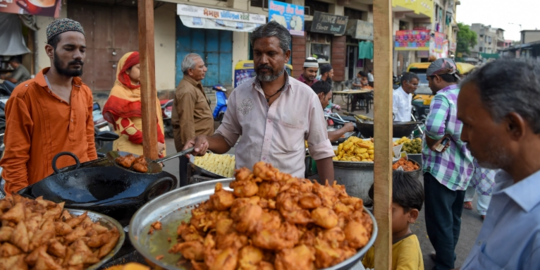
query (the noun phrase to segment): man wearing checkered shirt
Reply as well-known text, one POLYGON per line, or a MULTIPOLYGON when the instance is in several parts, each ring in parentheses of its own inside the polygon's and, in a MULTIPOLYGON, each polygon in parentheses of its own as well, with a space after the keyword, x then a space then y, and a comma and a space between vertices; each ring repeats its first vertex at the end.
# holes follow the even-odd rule
POLYGON ((427 233, 436 253, 431 256, 435 262, 435 269, 453 269, 456 257, 455 248, 459 238, 461 223, 461 217, 466 189, 471 179, 474 168, 472 157, 464 142, 460 140, 463 123, 457 119, 457 98, 459 93, 457 69, 454 60, 442 58, 431 63, 426 73, 430 87, 435 95, 431 102, 429 115, 426 120, 426 129, 422 153, 423 163, 425 198, 425 214, 427 233), (448 139, 445 144, 441 145, 444 139, 448 139))

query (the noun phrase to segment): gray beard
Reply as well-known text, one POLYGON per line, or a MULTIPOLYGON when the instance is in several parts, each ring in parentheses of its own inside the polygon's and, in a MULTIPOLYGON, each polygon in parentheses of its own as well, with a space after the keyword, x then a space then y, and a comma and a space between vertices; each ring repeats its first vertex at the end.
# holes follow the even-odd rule
POLYGON ((259 81, 264 82, 270 82, 275 80, 281 76, 282 76, 285 70, 286 69, 282 69, 278 74, 264 75, 257 74, 257 77, 259 81))

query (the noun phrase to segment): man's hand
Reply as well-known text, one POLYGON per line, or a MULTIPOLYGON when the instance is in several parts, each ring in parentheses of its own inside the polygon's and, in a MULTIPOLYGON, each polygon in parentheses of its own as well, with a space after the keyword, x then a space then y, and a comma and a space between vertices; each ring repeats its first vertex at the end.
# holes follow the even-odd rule
MULTIPOLYGON (((435 141, 437 140, 432 139, 428 136, 427 135, 425 136, 426 142, 431 151, 439 152, 436 149, 439 144, 446 138, 449 138, 449 135, 446 135, 441 138, 442 139, 435 141)), ((442 150, 441 149, 440 153, 442 153, 446 151, 446 150, 450 145, 450 141, 449 139, 442 150)))
POLYGON ((163 156, 163 153, 166 148, 165 144, 158 142, 157 147, 158 154, 161 156, 163 156))
POLYGON ((344 124, 343 129, 346 131, 344 132, 349 132, 354 131, 354 124, 351 122, 347 122, 349 123, 345 123, 345 126, 344 124))
POLYGON ((199 136, 198 136, 193 139, 187 141, 183 149, 183 150, 187 149, 191 147, 194 147, 192 154, 196 155, 201 156, 205 155, 209 147, 209 143, 206 135, 201 135, 199 136))

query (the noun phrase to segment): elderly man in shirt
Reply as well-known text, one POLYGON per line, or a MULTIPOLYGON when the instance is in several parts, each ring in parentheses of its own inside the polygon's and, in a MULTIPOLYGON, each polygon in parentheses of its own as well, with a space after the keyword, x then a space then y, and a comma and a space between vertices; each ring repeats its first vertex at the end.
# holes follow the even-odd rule
POLYGON ((418 77, 415 73, 410 72, 406 72, 402 75, 401 82, 401 86, 393 92, 393 109, 394 121, 407 122, 411 120, 412 100, 413 94, 416 90, 419 82, 418 77))
POLYGON ((459 79, 455 62, 450 59, 440 58, 430 64, 426 72, 429 85, 434 95, 430 107, 430 112, 426 120, 426 129, 422 152, 425 196, 425 216, 427 233, 436 253, 432 257, 436 263, 434 269, 453 269, 456 257, 455 248, 459 238, 465 191, 472 177, 474 167, 472 157, 464 142, 460 140, 463 123, 457 119, 457 98, 460 91, 457 83, 459 79), (444 145, 440 145, 445 138, 449 141, 444 145))
MULTIPOLYGON (((2 176, 6 180, 5 189, 6 194, 11 194, 52 174, 52 158, 60 152, 69 151, 76 155, 81 162, 86 162, 97 158, 94 142, 94 125, 92 116, 93 102, 91 90, 82 81, 79 77, 83 71, 86 46, 83 28, 78 22, 68 19, 61 19, 53 22, 48 26, 46 32, 48 41, 44 51, 50 59, 51 67, 41 70, 35 78, 18 85, 14 90, 6 106, 6 113, 5 152, 0 164, 3 169, 2 176)), ((76 164, 72 158, 64 156, 58 159, 56 163, 58 168, 76 164)))
POLYGON ((493 169, 503 169, 495 176, 495 185, 485 220, 473 248, 461 268, 479 270, 486 269, 540 269, 540 195, 539 191, 540 175, 540 160, 538 156, 540 149, 540 100, 540 64, 535 61, 513 59, 515 60, 499 60, 489 63, 466 78, 462 85, 462 89, 458 99, 458 117, 464 124, 461 137, 481 167, 493 169))
POLYGON ((327 135, 326 125, 321 104, 317 96, 309 86, 291 77, 285 72, 284 65, 289 60, 291 52, 289 48, 291 40, 288 30, 274 20, 257 28, 251 35, 255 68, 257 76, 236 88, 232 93, 229 99, 228 108, 222 123, 213 136, 199 136, 187 143, 185 147, 195 146, 194 154, 202 155, 209 149, 217 153, 225 153, 240 140, 236 146, 236 168, 246 167, 251 169, 256 162, 261 161, 270 163, 283 172, 291 174, 296 177, 304 177, 305 169, 304 161, 305 157, 304 139, 308 141, 310 154, 316 161, 321 181, 334 179, 332 157, 334 156, 333 149, 327 135))
MULTIPOLYGON (((180 152, 187 141, 194 138, 199 135, 212 135, 214 132, 214 121, 208 98, 205 93, 201 82, 205 77, 207 69, 203 60, 197 53, 190 53, 184 57, 181 66, 182 71, 184 75, 176 90, 173 106, 172 117, 171 121, 173 129, 176 150, 180 152)), ((187 185, 187 173, 188 159, 185 157, 180 157, 180 182, 181 186, 187 185)))
POLYGON ((312 57, 308 57, 305 61, 303 66, 304 68, 303 72, 298 78, 298 80, 306 84, 311 87, 312 85, 318 81, 316 78, 319 67, 317 59, 316 59, 312 57))

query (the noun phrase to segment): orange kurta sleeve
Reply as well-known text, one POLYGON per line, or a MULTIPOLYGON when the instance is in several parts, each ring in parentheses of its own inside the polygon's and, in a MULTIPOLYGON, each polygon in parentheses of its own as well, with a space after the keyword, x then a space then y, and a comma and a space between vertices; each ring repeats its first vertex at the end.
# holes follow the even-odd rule
POLYGON ((97 152, 95 146, 94 130, 93 113, 93 98, 91 94, 91 92, 88 88, 88 99, 87 97, 88 102, 87 106, 88 112, 86 122, 86 134, 88 146, 87 151, 89 160, 93 160, 97 159, 97 152))
POLYGON ((30 157, 29 153, 31 144, 31 137, 34 125, 33 121, 30 114, 29 107, 25 102, 24 97, 12 96, 8 101, 5 108, 6 122, 6 128, 4 138, 5 149, 3 157, 0 162, 0 165, 3 169, 2 176, 5 181, 5 190, 6 194, 11 194, 29 185, 29 174, 27 168, 27 163, 30 157))

